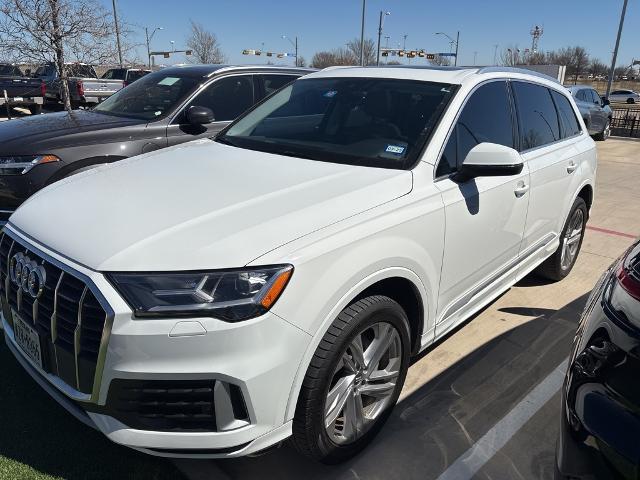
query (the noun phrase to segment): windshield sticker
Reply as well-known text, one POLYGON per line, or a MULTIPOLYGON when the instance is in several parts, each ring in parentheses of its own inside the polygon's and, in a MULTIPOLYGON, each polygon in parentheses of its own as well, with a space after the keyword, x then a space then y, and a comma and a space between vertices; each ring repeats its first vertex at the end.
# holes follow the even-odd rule
POLYGON ((333 98, 337 93, 337 91, 333 90, 329 91, 327 91, 323 96, 326 98, 333 98))
POLYGON ((406 147, 394 145, 388 145, 385 150, 385 152, 400 155, 404 153, 406 147))
POLYGON ((166 77, 159 82, 158 81, 158 85, 162 85, 171 86, 173 85, 181 79, 177 77, 166 77))
POLYGON ((159 116, 163 113, 161 111, 157 111, 155 112, 154 113, 155 116, 159 116))

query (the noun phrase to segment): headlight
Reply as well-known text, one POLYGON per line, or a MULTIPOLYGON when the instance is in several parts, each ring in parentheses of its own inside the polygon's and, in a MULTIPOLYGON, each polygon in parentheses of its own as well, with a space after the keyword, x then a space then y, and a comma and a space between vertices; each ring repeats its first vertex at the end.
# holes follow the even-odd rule
POLYGON ((106 276, 131 307, 136 317, 181 316, 191 317, 208 316, 230 321, 244 320, 261 315, 270 309, 285 288, 293 272, 291 264, 267 267, 247 268, 235 270, 179 273, 111 273, 106 276))
POLYGON ((30 156, 0 156, 0 175, 12 175, 25 174, 37 165, 47 163, 56 162, 60 160, 56 155, 34 155, 30 156))

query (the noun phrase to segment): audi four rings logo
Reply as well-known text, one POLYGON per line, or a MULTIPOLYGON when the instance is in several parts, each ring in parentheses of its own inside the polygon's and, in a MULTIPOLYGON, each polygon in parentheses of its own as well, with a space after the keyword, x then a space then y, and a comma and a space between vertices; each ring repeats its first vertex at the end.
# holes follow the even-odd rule
POLYGON ((23 253, 19 252, 12 257, 10 261, 9 270, 11 281, 21 290, 36 299, 41 295, 45 285, 46 279, 46 272, 43 266, 38 264, 23 253))

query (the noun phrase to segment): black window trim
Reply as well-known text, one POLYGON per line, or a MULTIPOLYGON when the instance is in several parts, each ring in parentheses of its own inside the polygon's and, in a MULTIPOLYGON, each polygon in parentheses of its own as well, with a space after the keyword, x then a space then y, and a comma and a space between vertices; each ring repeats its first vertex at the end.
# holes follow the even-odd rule
POLYGON ((442 156, 460 116, 472 95, 482 86, 494 82, 505 82, 509 99, 510 110, 512 122, 512 129, 514 138, 514 145, 518 150, 519 146, 519 127, 517 115, 515 108, 515 103, 510 84, 510 78, 504 77, 500 78, 493 78, 485 80, 475 85, 471 91, 467 94, 456 114, 448 129, 445 140, 440 147, 437 160, 434 164, 433 174, 433 178, 434 183, 442 180, 451 178, 457 172, 453 172, 438 176, 436 174, 439 165, 442 159, 442 156))
MULTIPOLYGON (((551 142, 525 150, 519 151, 520 155, 551 146, 565 141, 574 138, 578 137, 584 134, 584 131, 578 119, 578 125, 580 129, 579 133, 569 137, 561 138, 552 142, 551 142)), ((543 87, 549 90, 555 91, 568 98, 568 95, 566 95, 560 90, 544 84, 527 80, 521 79, 513 79, 513 81, 535 84, 535 85, 543 87)), ((560 121, 554 99, 550 92, 549 94, 555 107, 559 123, 559 131, 560 129, 560 121)), ((569 99, 570 104, 571 104, 577 119, 580 118, 573 105, 569 99)))

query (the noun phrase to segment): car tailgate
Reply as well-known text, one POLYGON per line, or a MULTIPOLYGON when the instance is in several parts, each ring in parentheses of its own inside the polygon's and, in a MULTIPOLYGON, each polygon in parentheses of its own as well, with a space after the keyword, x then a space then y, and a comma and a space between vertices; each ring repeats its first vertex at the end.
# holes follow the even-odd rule
POLYGON ((7 94, 7 97, 11 98, 20 97, 41 97, 41 81, 27 78, 22 79, 0 79, 0 97, 4 97, 4 90, 7 94))
POLYGON ((98 79, 79 79, 82 83, 85 96, 107 96, 112 94, 123 88, 124 84, 122 80, 98 79))

